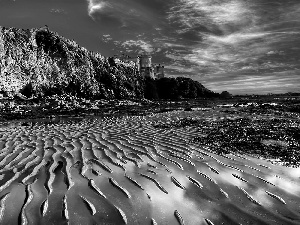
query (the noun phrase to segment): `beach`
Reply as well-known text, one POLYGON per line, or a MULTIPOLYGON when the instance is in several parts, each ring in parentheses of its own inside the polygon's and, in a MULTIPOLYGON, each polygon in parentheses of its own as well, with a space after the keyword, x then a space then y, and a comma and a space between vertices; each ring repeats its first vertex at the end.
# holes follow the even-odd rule
MULTIPOLYGON (((172 119, 179 119, 189 114, 175 111, 144 116, 107 117, 93 117, 66 119, 57 122, 41 121, 30 123, 8 123, 0 128, 0 224, 192 224, 300 224, 300 168, 291 168, 276 164, 272 160, 239 153, 217 154, 208 147, 190 141, 201 134, 201 130, 193 126, 162 128, 153 126, 153 124, 166 123, 172 119)), ((214 120, 212 116, 207 120, 214 120)))

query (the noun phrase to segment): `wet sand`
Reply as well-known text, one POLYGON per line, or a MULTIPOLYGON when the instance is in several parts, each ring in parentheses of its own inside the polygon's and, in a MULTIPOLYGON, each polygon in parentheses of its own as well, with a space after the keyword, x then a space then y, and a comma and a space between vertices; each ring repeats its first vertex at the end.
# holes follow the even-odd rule
POLYGON ((289 168, 272 164, 264 159, 259 159, 246 155, 230 154, 222 156, 212 153, 209 148, 190 143, 190 139, 201 134, 198 129, 191 127, 164 129, 151 126, 152 121, 167 121, 172 117, 179 117, 177 112, 141 117, 107 118, 71 120, 53 124, 40 122, 32 126, 11 125, 0 127, 0 224, 192 224, 300 224, 300 168, 289 168))

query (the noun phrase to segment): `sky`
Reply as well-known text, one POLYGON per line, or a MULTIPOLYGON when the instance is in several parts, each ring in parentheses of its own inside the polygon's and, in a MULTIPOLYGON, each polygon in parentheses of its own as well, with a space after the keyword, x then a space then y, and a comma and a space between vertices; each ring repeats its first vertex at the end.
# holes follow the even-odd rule
POLYGON ((105 56, 111 56, 125 54, 132 56, 145 53, 151 54, 153 63, 159 63, 165 66, 166 75, 172 77, 180 76, 189 77, 200 82, 206 87, 216 92, 228 91, 233 94, 256 94, 300 92, 300 0, 295 0, 0 0, 0 26, 23 28, 27 29, 41 27, 48 25, 49 29, 58 33, 66 38, 73 39, 79 44, 89 50, 99 52, 105 56))

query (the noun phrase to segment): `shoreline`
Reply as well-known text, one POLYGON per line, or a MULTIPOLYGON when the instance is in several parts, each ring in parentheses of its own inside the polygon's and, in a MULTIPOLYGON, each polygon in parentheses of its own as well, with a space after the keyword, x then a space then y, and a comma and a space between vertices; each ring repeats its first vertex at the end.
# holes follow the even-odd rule
POLYGON ((272 97, 264 99, 260 98, 248 99, 241 98, 217 99, 193 99, 171 100, 153 100, 153 101, 145 99, 117 100, 90 100, 67 95, 59 96, 55 95, 41 99, 0 99, 0 122, 16 120, 20 120, 44 118, 50 118, 60 116, 68 116, 72 117, 77 116, 83 116, 92 115, 96 116, 123 115, 146 115, 150 113, 158 113, 179 110, 183 110, 185 111, 203 109, 220 108, 224 110, 232 108, 236 108, 237 111, 251 111, 264 114, 269 112, 274 114, 274 111, 295 113, 297 118, 300 113, 300 98, 288 98, 284 97, 280 98, 276 97, 272 97))
MULTIPOLYGON (((214 103, 208 100, 200 100, 201 102, 184 101, 178 102, 156 102, 130 101, 115 101, 107 101, 103 108, 95 109, 82 108, 74 113, 74 111, 62 109, 61 111, 46 114, 35 115, 31 117, 26 115, 22 118, 11 120, 0 120, 0 124, 4 127, 13 124, 20 126, 32 127, 38 123, 49 125, 54 124, 58 124, 65 121, 77 121, 96 118, 119 118, 135 116, 157 116, 161 115, 166 117, 170 114, 179 114, 175 120, 171 119, 161 121, 161 124, 152 124, 154 127, 168 129, 191 126, 197 129, 203 129, 209 136, 204 137, 199 136, 190 141, 200 145, 209 146, 218 154, 227 154, 236 152, 247 154, 256 157, 262 157, 275 163, 289 167, 299 167, 300 159, 296 158, 290 158, 284 155, 287 150, 285 146, 285 142, 280 142, 277 136, 267 138, 267 134, 260 140, 255 137, 262 129, 270 130, 275 133, 282 132, 290 126, 297 126, 294 128, 300 130, 300 113, 287 112, 283 110, 279 113, 278 106, 269 105, 267 108, 263 105, 249 106, 245 107, 237 106, 233 107, 233 104, 228 108, 228 100, 222 105, 218 104, 222 101, 214 103), (229 131, 233 128, 238 136, 240 130, 248 129, 251 136, 241 136, 241 140, 234 140, 235 136, 228 137, 218 130, 220 125, 224 129, 229 131), (273 129, 272 126, 266 127, 266 123, 273 120, 280 126, 287 127, 280 130, 273 129), (257 123, 253 128, 247 128, 249 121, 257 123), (256 144, 257 141, 261 142, 256 150, 251 148, 252 144, 256 144), (238 120, 244 121, 248 124, 240 125, 238 120), (249 144, 238 146, 247 140, 249 144), (219 141, 219 146, 213 142, 219 141), (198 112, 201 116, 195 116, 198 112), (274 153, 272 149, 278 149, 274 153), (253 136, 252 141, 248 138, 253 136), (227 144, 232 142, 231 147, 227 144), (280 122, 276 122, 279 118, 280 122)), ((294 147, 299 146, 300 139, 294 140, 292 132, 289 137, 291 142, 294 147)), ((298 131, 294 130, 295 136, 298 131)), ((291 154, 290 149, 288 154, 291 154)), ((294 151, 296 155, 296 149, 294 151)))

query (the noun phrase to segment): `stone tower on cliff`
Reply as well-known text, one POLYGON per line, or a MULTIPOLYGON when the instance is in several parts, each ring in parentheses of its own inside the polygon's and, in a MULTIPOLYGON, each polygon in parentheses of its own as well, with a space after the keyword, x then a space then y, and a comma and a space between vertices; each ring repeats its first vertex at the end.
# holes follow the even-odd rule
POLYGON ((164 70, 164 66, 152 64, 152 56, 148 54, 146 54, 140 55, 136 57, 132 57, 123 54, 123 55, 119 57, 121 61, 129 63, 130 61, 134 62, 137 68, 137 69, 141 74, 142 75, 146 77, 150 77, 154 79, 157 78, 163 78, 165 75, 164 70))
POLYGON ((142 55, 138 56, 138 65, 140 73, 146 77, 149 77, 154 78, 154 70, 152 66, 152 56, 148 55, 142 55))

